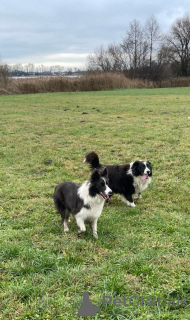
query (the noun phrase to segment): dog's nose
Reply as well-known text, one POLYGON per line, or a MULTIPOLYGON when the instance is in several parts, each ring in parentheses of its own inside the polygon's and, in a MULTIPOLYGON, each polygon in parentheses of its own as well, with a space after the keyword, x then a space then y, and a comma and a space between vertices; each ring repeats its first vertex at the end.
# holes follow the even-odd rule
POLYGON ((110 198, 113 194, 113 192, 111 191, 109 191, 108 195, 110 198))

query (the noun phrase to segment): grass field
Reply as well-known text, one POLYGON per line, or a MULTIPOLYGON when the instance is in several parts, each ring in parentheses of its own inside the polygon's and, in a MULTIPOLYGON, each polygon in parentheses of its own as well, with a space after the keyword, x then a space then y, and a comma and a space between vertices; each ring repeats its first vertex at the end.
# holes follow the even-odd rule
POLYGON ((189 305, 190 301, 190 240, 189 215, 190 161, 189 157, 190 95, 190 88, 176 88, 174 89, 139 89, 96 92, 43 94, 8 96, 0 97, 0 173, 1 177, 0 188, 0 319, 73 319, 72 297, 77 302, 81 302, 81 294, 88 290, 92 302, 101 309, 93 319, 146 319, 150 320, 165 319, 190 319, 189 305), (127 207, 116 194, 110 204, 105 206, 98 222, 99 240, 94 240, 90 229, 82 236, 78 238, 76 223, 72 220, 69 234, 63 234, 60 216, 55 211, 52 199, 55 184, 65 180, 71 180, 82 183, 89 177, 89 168, 82 163, 85 153, 93 150, 98 152, 103 163, 113 164, 130 162, 137 159, 147 159, 153 164, 153 179, 149 188, 138 202, 136 208, 127 207), (166 298, 166 306, 151 306, 147 304, 136 306, 116 306, 112 303, 102 306, 103 295, 118 298, 137 296, 131 304, 138 304, 138 297, 166 298), (185 303, 172 302, 184 299, 185 303))

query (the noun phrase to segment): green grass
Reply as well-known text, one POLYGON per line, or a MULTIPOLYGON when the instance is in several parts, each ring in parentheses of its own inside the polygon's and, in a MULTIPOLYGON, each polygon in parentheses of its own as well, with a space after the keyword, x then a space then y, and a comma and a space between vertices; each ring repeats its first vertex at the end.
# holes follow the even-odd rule
POLYGON ((72 305, 70 299, 76 295, 79 301, 81 292, 88 291, 92 302, 101 308, 95 319, 152 319, 189 319, 189 307, 179 305, 162 307, 154 306, 125 307, 102 304, 103 295, 121 298, 134 295, 147 297, 151 296, 177 299, 177 295, 189 303, 190 285, 189 273, 190 269, 189 192, 190 184, 189 180, 190 164, 189 158, 190 88, 173 89, 144 89, 120 90, 101 92, 66 93, 8 96, 0 97, 0 173, 1 177, 0 188, 0 299, 1 319, 73 319, 72 305), (105 206, 98 222, 99 240, 94 240, 90 229, 78 239, 76 223, 72 221, 69 235, 63 233, 60 216, 55 211, 52 199, 55 184, 65 180, 71 180, 82 183, 90 176, 89 168, 82 163, 85 153, 93 150, 99 153, 102 163, 112 164, 129 162, 139 159, 148 159, 153 164, 153 180, 149 188, 143 195, 143 199, 138 201, 136 208, 130 208, 120 201, 120 197, 115 194, 110 204, 105 206))

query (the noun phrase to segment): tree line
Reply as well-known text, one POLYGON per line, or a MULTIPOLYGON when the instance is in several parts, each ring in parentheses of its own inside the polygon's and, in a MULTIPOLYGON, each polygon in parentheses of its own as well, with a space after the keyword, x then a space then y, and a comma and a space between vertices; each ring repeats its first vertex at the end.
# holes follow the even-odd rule
POLYGON ((17 76, 15 77, 24 76, 37 76, 39 75, 50 76, 59 75, 57 76, 64 75, 71 75, 76 73, 77 74, 81 72, 81 70, 76 68, 66 68, 60 65, 46 66, 42 64, 40 65, 35 66, 34 64, 30 63, 25 65, 20 64, 16 64, 11 66, 9 66, 9 71, 12 77, 13 76, 17 76))
POLYGON ((122 41, 118 44, 110 43, 106 49, 102 46, 96 49, 94 53, 88 56, 88 71, 93 72, 101 71, 106 72, 123 72, 128 77, 132 79, 137 78, 148 79, 154 81, 158 81, 173 77, 186 77, 190 76, 190 15, 186 15, 177 19, 176 19, 170 28, 168 33, 162 34, 160 30, 160 26, 156 18, 152 15, 143 26, 136 18, 131 22, 122 41))
POLYGON ((36 65, 30 63, 25 65, 19 64, 17 64, 10 66, 8 64, 0 62, 0 84, 6 85, 8 84, 11 77, 17 77, 17 78, 21 77, 42 76, 80 76, 84 74, 84 71, 81 70, 77 68, 67 68, 67 69, 62 66, 58 65, 52 66, 46 66, 42 64, 37 66, 34 66, 36 65))

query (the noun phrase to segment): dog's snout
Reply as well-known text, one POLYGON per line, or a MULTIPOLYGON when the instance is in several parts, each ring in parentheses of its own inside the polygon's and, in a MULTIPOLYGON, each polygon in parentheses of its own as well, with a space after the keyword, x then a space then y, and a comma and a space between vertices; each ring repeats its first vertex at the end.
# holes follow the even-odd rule
POLYGON ((110 190, 108 194, 109 197, 113 195, 113 192, 110 190))

